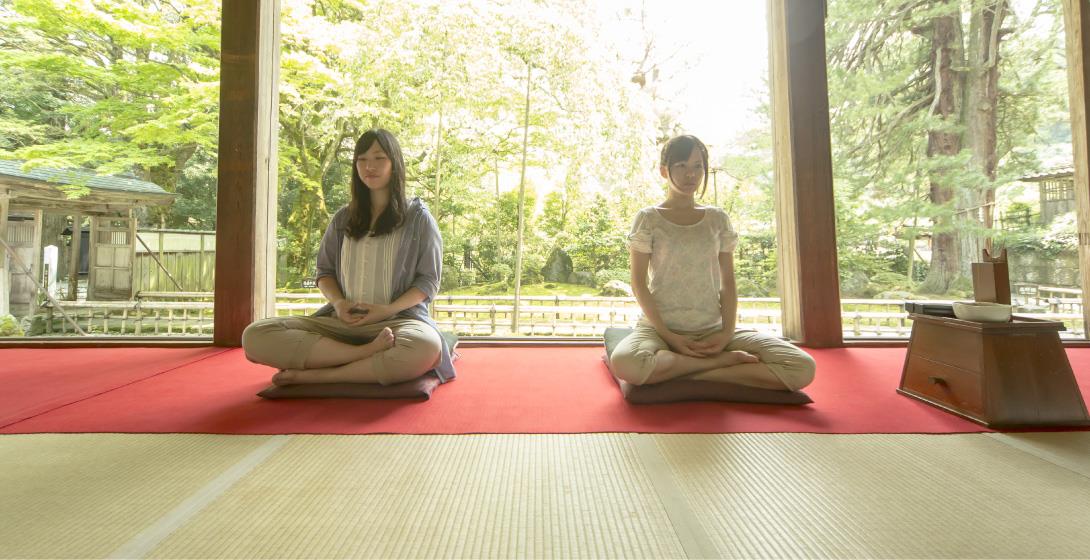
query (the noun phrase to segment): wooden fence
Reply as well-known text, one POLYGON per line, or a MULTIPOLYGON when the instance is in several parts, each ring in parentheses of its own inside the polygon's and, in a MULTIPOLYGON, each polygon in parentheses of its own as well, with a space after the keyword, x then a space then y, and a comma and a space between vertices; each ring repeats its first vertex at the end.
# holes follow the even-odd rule
MULTIPOLYGON (((99 334, 210 336, 213 328, 213 297, 211 292, 142 292, 132 301, 63 302, 64 309, 89 333, 99 334)), ((612 326, 629 326, 639 318, 640 310, 633 297, 525 296, 520 303, 518 336, 596 337, 612 326)), ((443 296, 436 298, 431 307, 432 316, 441 328, 466 336, 515 336, 511 323, 514 310, 514 296, 443 296)), ((911 324, 900 300, 844 299, 841 304, 845 337, 905 338, 910 334, 911 324)), ((737 329, 751 329, 776 335, 782 334, 779 298, 739 298, 737 329)), ((277 316, 310 315, 325 304, 323 295, 316 293, 277 293, 277 316)), ((1019 313, 1026 316, 1063 321, 1067 326, 1065 337, 1082 338, 1084 331, 1080 307, 1076 309, 1065 301, 1059 307, 1040 313, 1019 313)), ((47 305, 45 335, 72 334, 74 329, 47 305)))
POLYGON ((181 290, 196 292, 212 291, 214 287, 215 255, 215 231, 207 231, 162 229, 139 230, 133 273, 134 290, 138 292, 161 292, 181 290), (163 264, 161 268, 156 262, 156 258, 163 264), (172 276, 179 286, 170 280, 172 276))
MULTIPOLYGON (((179 301, 163 301, 151 302, 136 300, 132 301, 95 301, 61 302, 65 312, 88 334, 130 335, 139 336, 172 335, 211 336, 213 327, 213 302, 179 301)), ((42 310, 45 316, 44 334, 48 336, 76 334, 75 328, 47 303, 42 310)))
POLYGON ((180 285, 182 289, 192 292, 210 292, 214 287, 215 251, 191 252, 186 251, 160 253, 136 253, 134 272, 137 293, 148 292, 163 292, 177 289, 164 271, 155 263, 155 258, 159 258, 171 275, 180 285))

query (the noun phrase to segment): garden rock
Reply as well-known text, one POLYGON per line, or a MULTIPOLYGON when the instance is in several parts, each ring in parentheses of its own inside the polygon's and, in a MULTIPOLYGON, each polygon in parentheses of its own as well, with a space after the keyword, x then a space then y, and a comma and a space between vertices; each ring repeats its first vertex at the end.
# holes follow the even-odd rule
POLYGON ((554 248, 550 253, 548 258, 544 266, 540 271, 546 282, 566 282, 573 271, 573 265, 572 260, 566 252, 559 248, 554 248))
POLYGON ((568 283, 589 286, 594 286, 594 276, 592 273, 584 271, 573 271, 568 278, 568 283))
POLYGON ((603 285, 599 292, 599 295, 610 297, 630 297, 633 295, 632 288, 628 284, 618 280, 612 280, 603 285))

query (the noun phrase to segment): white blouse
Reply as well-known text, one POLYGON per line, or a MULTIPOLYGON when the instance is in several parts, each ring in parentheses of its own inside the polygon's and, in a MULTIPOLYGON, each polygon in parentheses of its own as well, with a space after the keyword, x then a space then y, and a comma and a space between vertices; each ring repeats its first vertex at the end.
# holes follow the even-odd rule
POLYGON ((719 296, 721 285, 718 257, 719 252, 731 253, 736 248, 738 236, 724 210, 708 206, 701 221, 691 225, 680 225, 666 220, 656 208, 648 207, 637 213, 627 244, 634 251, 650 254, 649 272, 650 278, 649 290, 660 314, 667 327, 672 331, 694 333, 719 328, 722 324, 719 296))
POLYGON ((392 292, 394 266, 394 260, 404 228, 400 227, 388 234, 375 237, 367 235, 354 239, 346 235, 341 248, 339 279, 345 296, 349 301, 383 305, 391 303, 397 297, 392 292))

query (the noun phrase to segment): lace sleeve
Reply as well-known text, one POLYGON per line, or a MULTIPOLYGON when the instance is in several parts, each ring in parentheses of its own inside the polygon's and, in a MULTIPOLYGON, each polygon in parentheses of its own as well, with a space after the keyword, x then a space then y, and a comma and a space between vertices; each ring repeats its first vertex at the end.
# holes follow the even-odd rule
POLYGON ((636 216, 630 233, 627 237, 628 247, 634 251, 644 253, 652 253, 652 241, 650 220, 645 211, 640 211, 636 216))
POLYGON ((738 235, 733 228, 729 219, 726 213, 720 210, 721 220, 721 226, 718 237, 719 241, 719 252, 724 253, 730 253, 734 251, 738 242, 738 235))

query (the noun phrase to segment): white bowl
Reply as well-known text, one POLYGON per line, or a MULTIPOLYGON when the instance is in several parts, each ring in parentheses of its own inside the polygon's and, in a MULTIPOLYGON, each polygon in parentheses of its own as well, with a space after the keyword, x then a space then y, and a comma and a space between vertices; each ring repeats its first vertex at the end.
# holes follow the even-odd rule
POLYGON ((955 316, 959 319, 978 322, 1008 322, 1011 317, 1011 305, 987 302, 953 302, 953 309, 955 316))

